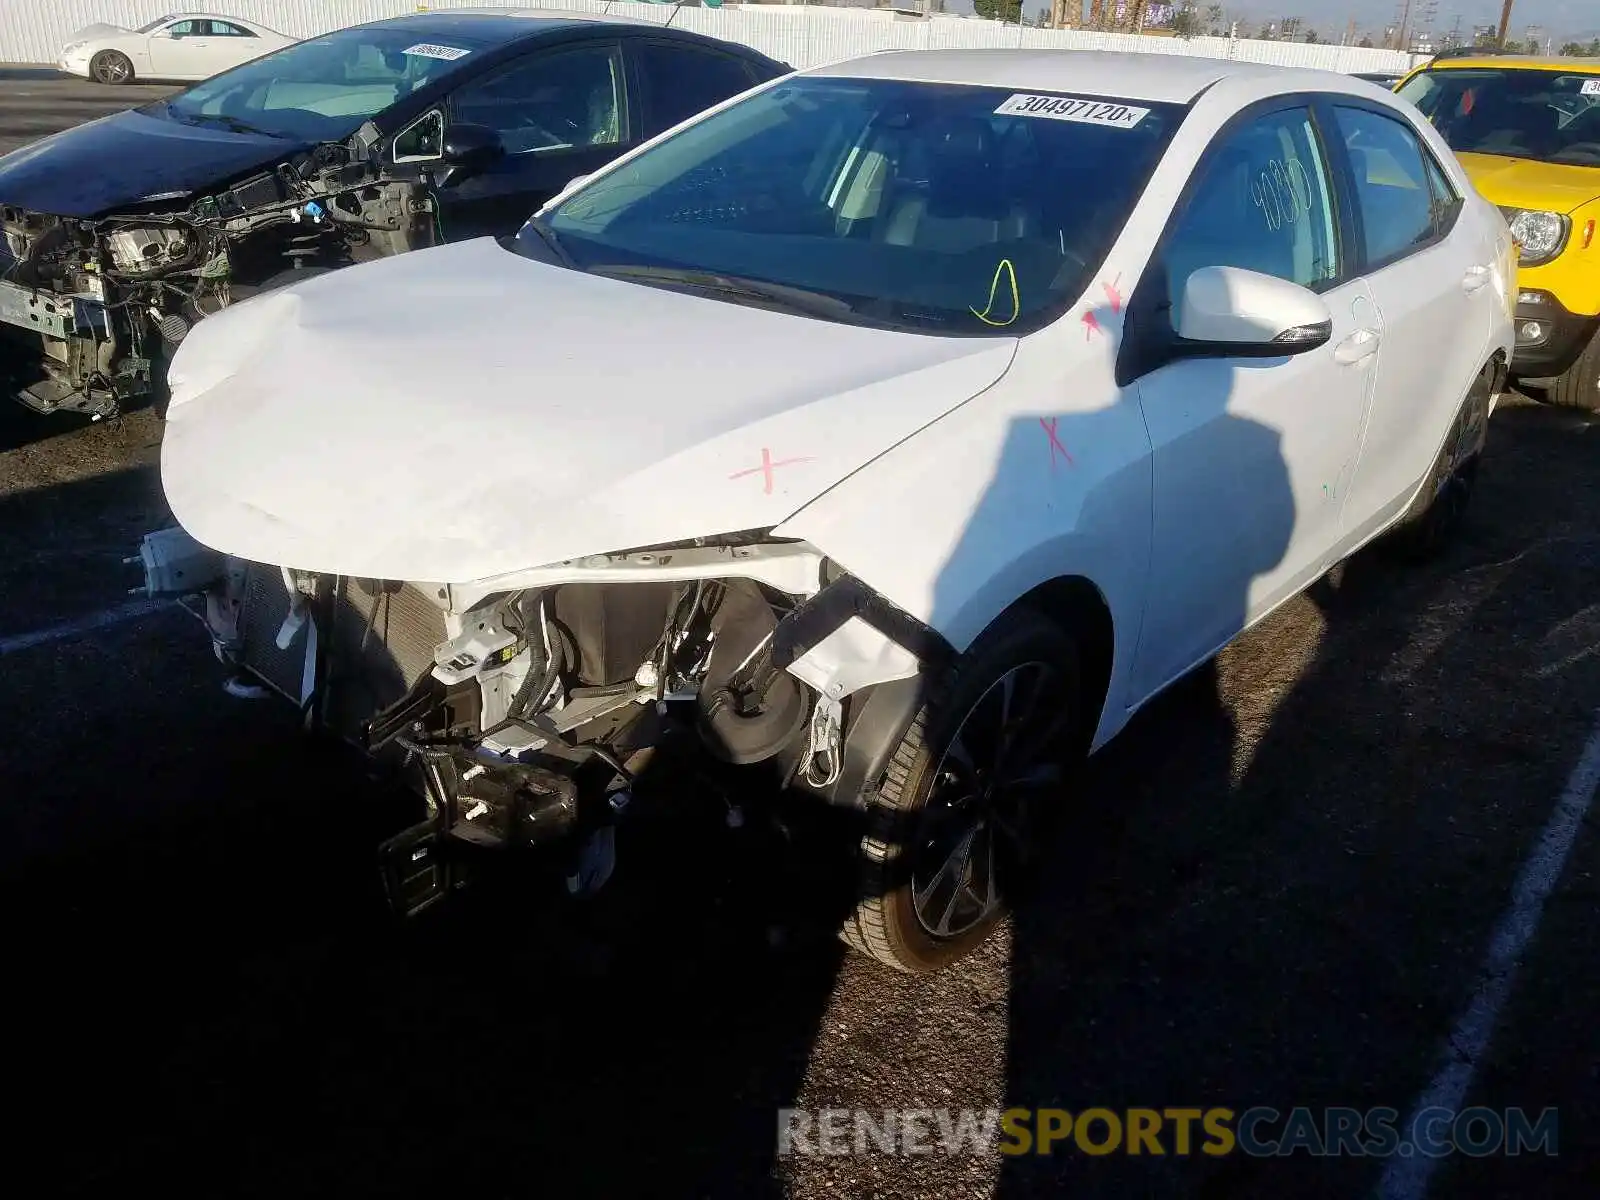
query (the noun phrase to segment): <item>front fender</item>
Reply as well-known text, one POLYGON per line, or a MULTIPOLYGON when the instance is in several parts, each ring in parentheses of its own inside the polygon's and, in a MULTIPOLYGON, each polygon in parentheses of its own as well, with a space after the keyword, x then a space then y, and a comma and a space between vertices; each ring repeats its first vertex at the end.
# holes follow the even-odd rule
POLYGON ((1065 576, 1084 577, 1097 588, 1111 612, 1114 639, 1111 687, 1102 731, 1107 737, 1122 713, 1127 671, 1137 639, 1149 572, 1152 490, 1149 440, 1134 392, 1115 387, 1108 338, 1087 353, 1061 354, 1061 338, 1046 335, 1026 341, 1011 369, 995 386, 901 444, 814 501, 773 531, 777 536, 802 538, 906 613, 932 628, 960 653, 1006 609, 1042 583, 1065 576), (1055 409, 1039 405, 1041 397, 1102 397, 1101 407, 1065 402, 1055 409))

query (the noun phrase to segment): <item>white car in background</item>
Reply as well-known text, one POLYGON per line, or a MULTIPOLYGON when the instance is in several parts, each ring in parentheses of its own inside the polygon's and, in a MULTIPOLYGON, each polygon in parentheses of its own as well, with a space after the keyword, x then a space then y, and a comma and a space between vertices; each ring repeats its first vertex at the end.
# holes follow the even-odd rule
POLYGON ((487 237, 352 267, 237 304, 197 325, 175 355, 160 471, 177 528, 149 536, 141 553, 151 594, 202 592, 217 655, 297 704, 304 718, 411 772, 429 816, 386 848, 392 897, 406 911, 448 894, 458 846, 575 845, 574 889, 607 875, 609 823, 656 768, 693 748, 745 773, 744 800, 767 784, 860 814, 859 889, 846 940, 893 968, 926 972, 972 948, 999 920, 1009 880, 1042 846, 1035 822, 1075 803, 1064 769, 1113 738, 1144 703, 1378 536, 1431 551, 1459 525, 1513 346, 1515 248, 1508 229, 1416 108, 1347 75, 1166 55, 984 50, 885 53, 799 72, 726 101, 568 186, 507 245, 487 237))
POLYGON ((200 13, 170 13, 133 30, 109 24, 94 24, 77 31, 59 53, 57 66, 66 73, 113 86, 139 79, 186 81, 203 80, 297 41, 251 20, 200 13))

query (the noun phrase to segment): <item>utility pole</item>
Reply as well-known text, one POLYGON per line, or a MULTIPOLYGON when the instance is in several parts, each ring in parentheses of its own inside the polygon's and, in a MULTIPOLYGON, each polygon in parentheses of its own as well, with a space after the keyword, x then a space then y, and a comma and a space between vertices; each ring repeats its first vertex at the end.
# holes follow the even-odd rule
POLYGON ((1508 33, 1514 4, 1514 0, 1504 0, 1503 9, 1498 32, 1498 44, 1501 49, 1505 48, 1508 33))
POLYGON ((1413 0, 1404 0, 1399 27, 1398 44, 1397 49, 1407 52, 1409 45, 1410 21, 1413 0))

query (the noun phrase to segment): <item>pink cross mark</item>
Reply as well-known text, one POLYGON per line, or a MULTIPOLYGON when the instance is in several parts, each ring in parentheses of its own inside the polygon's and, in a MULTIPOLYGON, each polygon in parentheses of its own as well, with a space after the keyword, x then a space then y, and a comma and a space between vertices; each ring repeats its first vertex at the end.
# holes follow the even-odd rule
POLYGON ((1040 416, 1039 421, 1041 428, 1045 431, 1048 440, 1052 470, 1055 469, 1058 454, 1066 461, 1069 466, 1074 465, 1074 460, 1063 444, 1059 441, 1057 433, 1057 417, 1044 418, 1040 416))
POLYGON ((773 459, 769 448, 762 447, 762 463, 758 466, 734 472, 728 476, 731 481, 760 472, 764 477, 764 494, 772 494, 774 481, 773 473, 775 469, 784 466, 814 461, 812 457, 799 457, 777 460, 773 459))
POLYGON ((1092 311, 1085 311, 1081 318, 1085 328, 1085 341, 1092 340, 1093 335, 1103 331, 1097 319, 1092 311))

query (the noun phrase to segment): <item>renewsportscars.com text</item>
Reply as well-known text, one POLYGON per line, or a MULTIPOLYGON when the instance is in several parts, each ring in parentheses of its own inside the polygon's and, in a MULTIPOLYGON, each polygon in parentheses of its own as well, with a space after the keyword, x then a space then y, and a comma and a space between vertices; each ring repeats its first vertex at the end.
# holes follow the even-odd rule
POLYGON ((1279 1109, 1259 1105, 1241 1111, 1220 1107, 1042 1109, 780 1109, 778 1113, 778 1155, 924 1154, 1059 1154, 1155 1156, 1303 1156, 1422 1157, 1557 1154, 1558 1110, 1424 1108, 1407 1121, 1397 1109, 1336 1107, 1279 1109))

